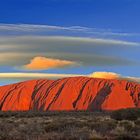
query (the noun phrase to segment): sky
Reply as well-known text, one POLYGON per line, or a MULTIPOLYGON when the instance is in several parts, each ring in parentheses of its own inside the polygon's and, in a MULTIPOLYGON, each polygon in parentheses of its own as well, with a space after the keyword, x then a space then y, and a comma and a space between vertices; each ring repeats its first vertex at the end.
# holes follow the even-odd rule
POLYGON ((43 78, 54 79, 72 76, 85 76, 90 75, 95 72, 110 72, 118 74, 124 77, 131 77, 140 78, 140 54, 140 7, 140 0, 19 0, 1 0, 0 3, 0 85, 4 85, 30 79, 36 79, 43 78))

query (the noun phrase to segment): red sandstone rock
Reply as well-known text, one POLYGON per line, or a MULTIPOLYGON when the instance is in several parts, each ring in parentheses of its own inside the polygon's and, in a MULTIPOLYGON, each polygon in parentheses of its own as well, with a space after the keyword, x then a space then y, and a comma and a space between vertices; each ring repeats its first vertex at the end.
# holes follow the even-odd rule
POLYGON ((140 108, 140 84, 134 82, 130 82, 123 80, 115 80, 99 79, 84 77, 75 77, 73 78, 68 78, 60 79, 55 81, 51 80, 36 80, 28 81, 10 85, 0 87, 0 110, 6 111, 11 110, 13 111, 18 110, 44 110, 42 111, 51 110, 115 110, 123 108, 132 108, 136 107, 140 108))

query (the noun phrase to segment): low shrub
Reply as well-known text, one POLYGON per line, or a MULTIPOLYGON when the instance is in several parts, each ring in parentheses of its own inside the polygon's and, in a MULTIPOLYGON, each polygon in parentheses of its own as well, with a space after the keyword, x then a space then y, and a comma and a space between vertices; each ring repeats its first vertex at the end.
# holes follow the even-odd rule
POLYGON ((123 127, 128 131, 132 131, 135 126, 135 123, 133 121, 127 120, 123 120, 119 122, 119 126, 123 127))
POLYGON ((110 116, 111 116, 112 119, 119 120, 137 120, 138 118, 139 116, 140 118, 140 109, 136 108, 138 109, 134 108, 130 108, 126 109, 122 109, 118 110, 112 112, 110 116))

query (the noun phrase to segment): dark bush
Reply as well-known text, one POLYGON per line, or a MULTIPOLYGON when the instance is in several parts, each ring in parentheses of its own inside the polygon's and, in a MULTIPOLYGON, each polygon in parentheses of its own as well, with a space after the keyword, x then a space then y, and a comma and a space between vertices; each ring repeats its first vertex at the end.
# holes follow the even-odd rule
POLYGON ((122 109, 114 111, 111 113, 111 118, 117 120, 137 120, 138 118, 139 116, 140 118, 140 109, 136 108, 138 109, 134 108, 136 109, 132 108, 127 108, 129 109, 122 109))

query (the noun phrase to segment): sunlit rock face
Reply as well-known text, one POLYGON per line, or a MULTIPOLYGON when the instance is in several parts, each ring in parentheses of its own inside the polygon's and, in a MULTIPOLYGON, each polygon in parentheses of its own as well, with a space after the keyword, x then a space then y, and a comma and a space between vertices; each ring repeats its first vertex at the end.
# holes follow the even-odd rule
POLYGON ((0 110, 6 111, 10 110, 14 111, 19 110, 38 110, 42 111, 53 110, 109 110, 115 110, 123 108, 136 108, 136 107, 140 108, 140 84, 123 80, 111 79, 102 79, 83 77, 75 77, 71 78, 67 78, 56 80, 36 80, 28 81, 10 85, 0 87, 0 110))

